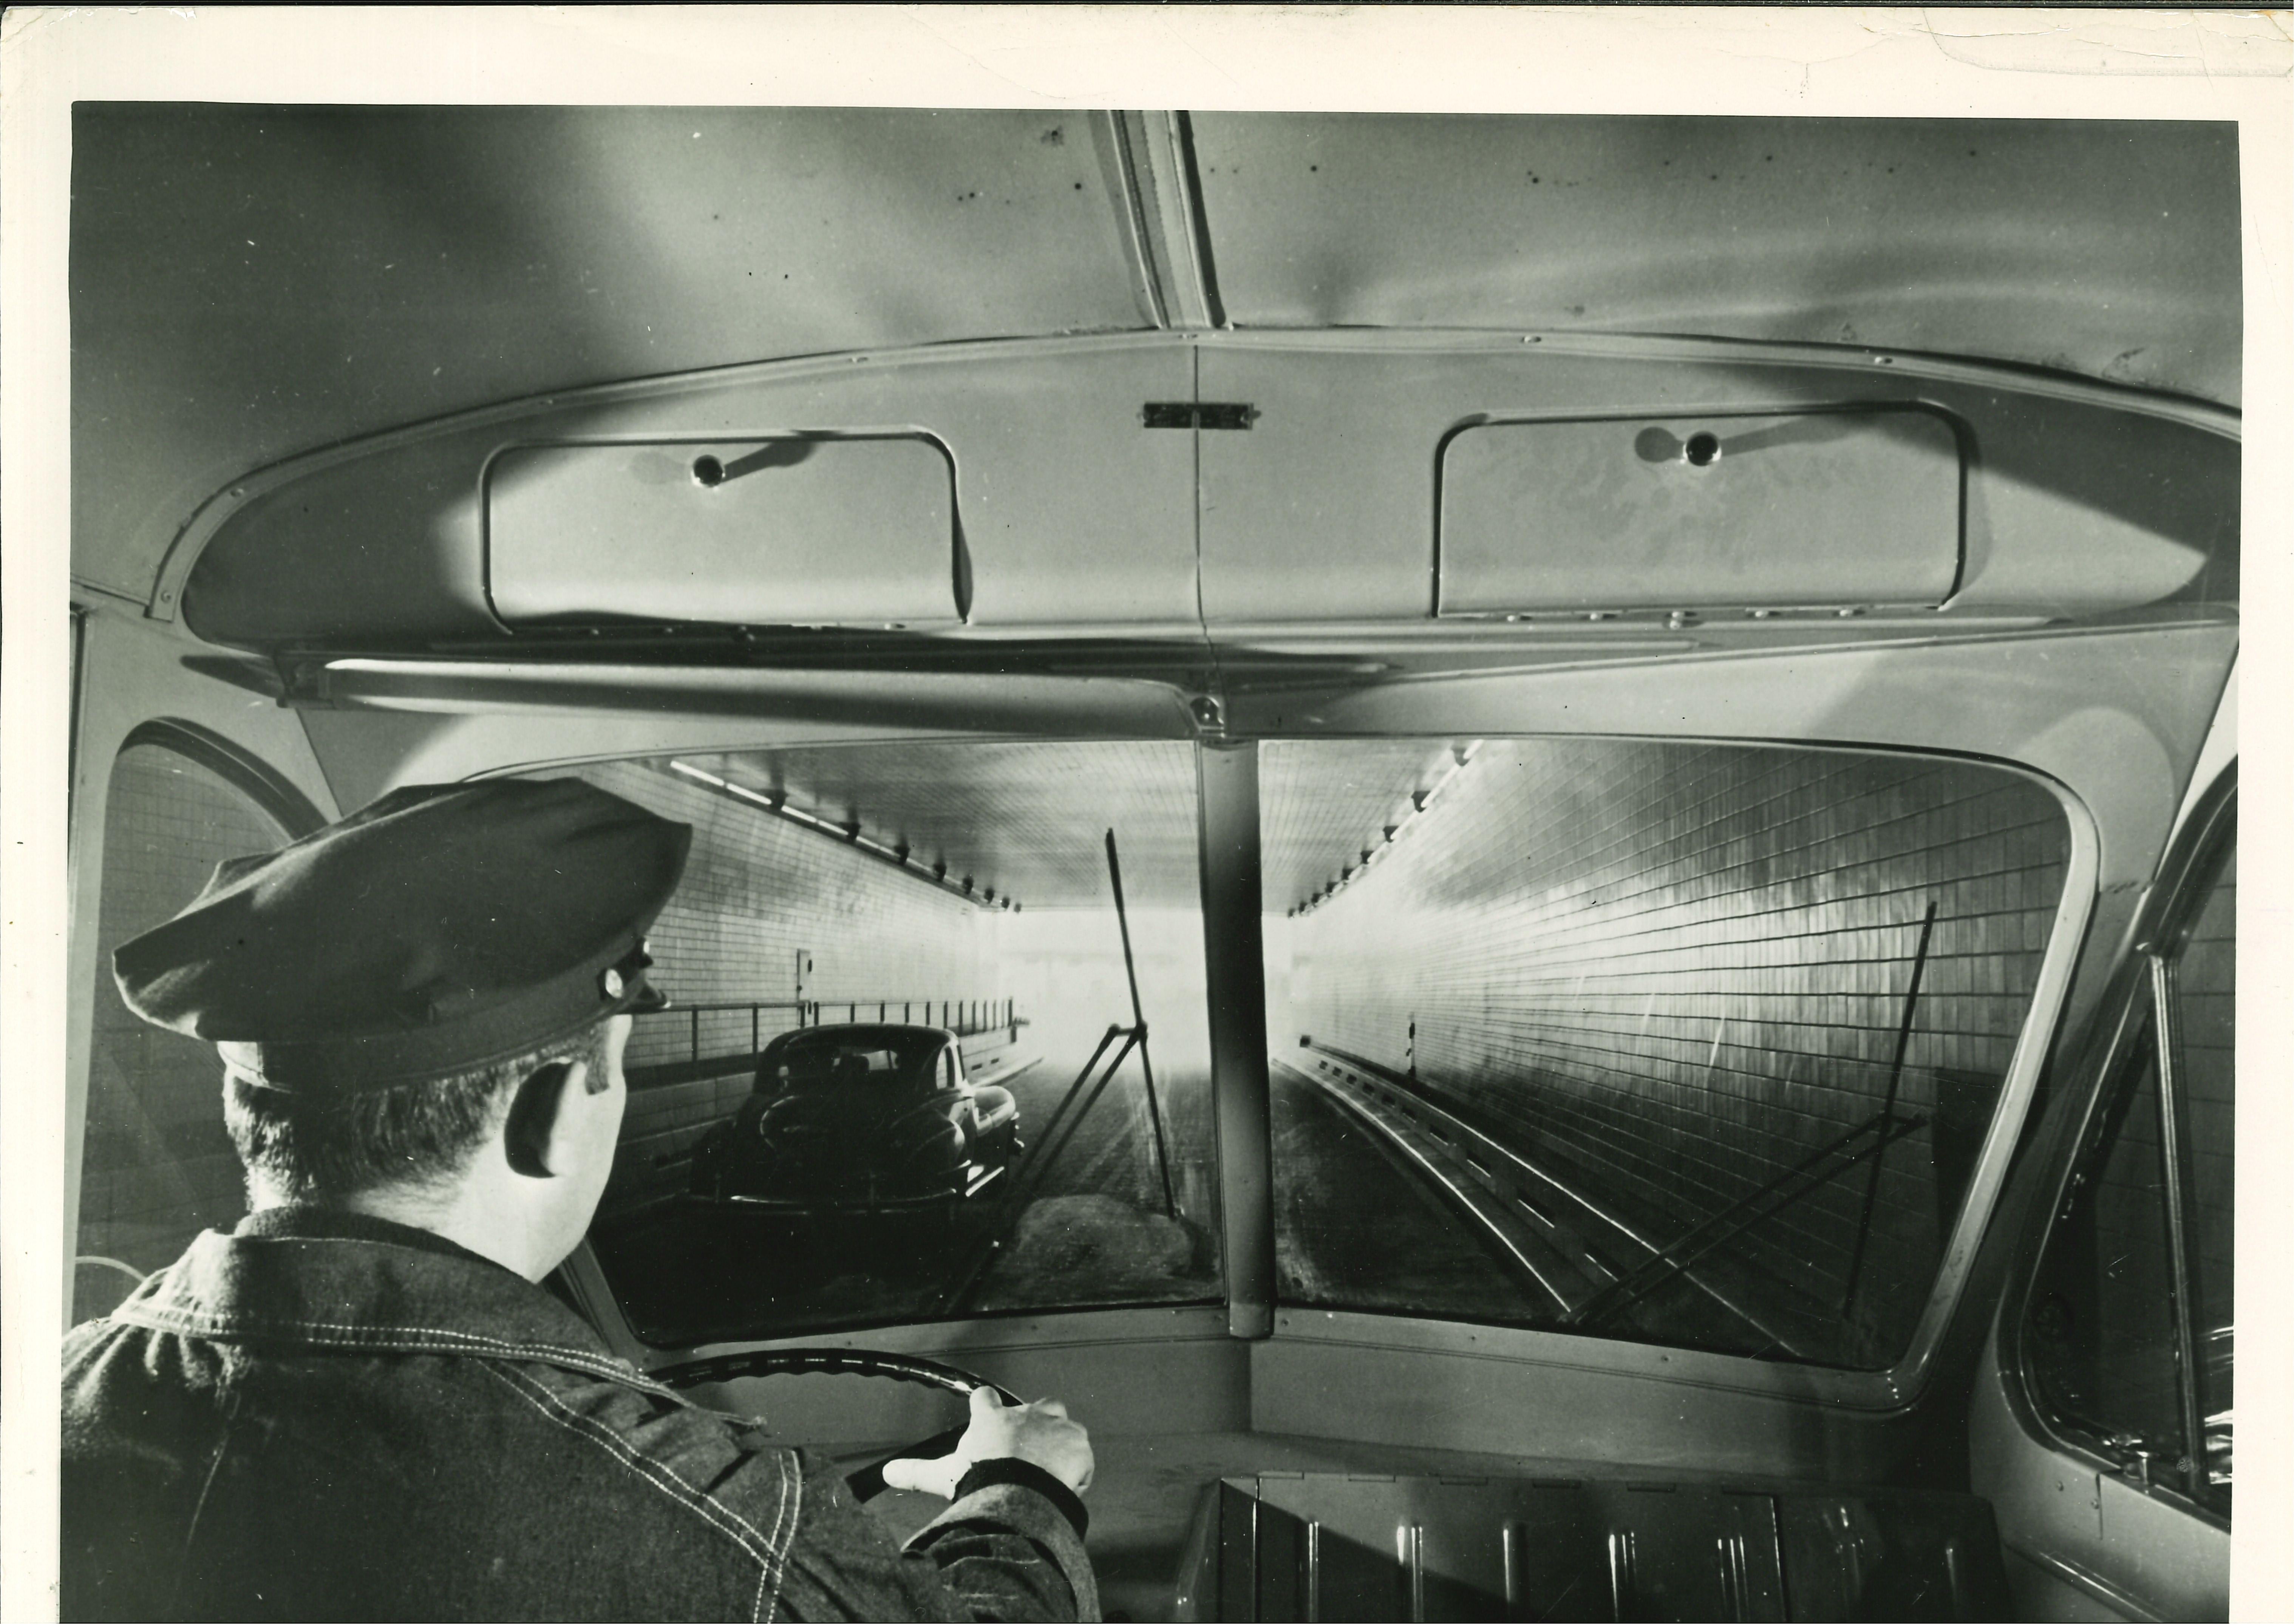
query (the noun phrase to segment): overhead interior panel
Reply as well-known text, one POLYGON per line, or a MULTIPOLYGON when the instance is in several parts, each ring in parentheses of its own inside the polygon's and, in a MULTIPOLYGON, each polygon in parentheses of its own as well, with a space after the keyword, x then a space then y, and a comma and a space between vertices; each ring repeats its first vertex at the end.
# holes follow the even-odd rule
POLYGON ((1755 415, 1720 414, 1487 423, 1463 428, 1447 439, 1441 452, 1437 597, 1440 613, 1476 614, 1550 608, 1668 608, 1690 605, 1938 605, 1948 597, 1960 568, 1961 459, 1953 426, 1933 412, 1899 410, 1755 415))
POLYGON ((137 597, 196 503, 248 471, 312 448, 548 391, 774 359, 985 338, 1140 329, 1120 199, 1111 199, 1084 114, 961 109, 281 106, 80 102, 74 110, 71 285, 75 569, 137 597))
POLYGON ((944 448, 928 437, 792 438, 513 446, 492 459, 485 475, 486 589, 496 612, 506 622, 626 616, 695 621, 930 627, 960 621, 970 592, 954 510, 955 468, 944 448))
POLYGON ((1193 356, 1175 339, 1109 337, 828 358, 655 381, 525 402, 282 466, 221 491, 186 531, 169 567, 182 572, 184 616, 200 636, 225 644, 417 647, 497 640, 538 620, 647 618, 717 625, 965 627, 992 636, 1036 626, 1197 637, 1192 437, 1141 430, 1141 402, 1190 398, 1193 356))
POLYGON ((2101 395, 1921 369, 1908 359, 1531 333, 1428 337, 1251 334, 1200 345, 1200 398, 1249 409, 1235 428, 1199 430, 1202 613, 1215 634, 1234 637, 1522 613, 1575 618, 1688 610, 1731 619, 1896 611, 1924 616, 2080 618, 2160 604, 2223 605, 2238 599, 2240 444, 2231 426, 2179 419, 2101 395))

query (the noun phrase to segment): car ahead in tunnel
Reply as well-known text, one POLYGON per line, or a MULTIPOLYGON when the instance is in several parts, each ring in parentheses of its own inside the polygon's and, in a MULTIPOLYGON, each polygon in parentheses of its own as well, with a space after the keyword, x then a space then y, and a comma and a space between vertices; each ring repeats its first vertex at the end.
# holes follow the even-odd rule
POLYGON ((1070 1404, 1100 1449, 1089 1537, 1110 1607, 1140 1617, 2220 1617, 2227 1606, 2235 1408, 2233 1226, 2242 338, 2238 130, 2199 123, 759 109, 79 106, 73 129, 74 680, 68 1194, 81 1318, 244 1210, 207 1046, 134 1020, 104 966, 114 946, 179 911, 213 870, 417 783, 577 775, 696 831, 651 948, 673 1007, 636 1035, 614 1186, 553 1286, 633 1366, 854 1463, 944 1423, 940 1396, 790 1374, 934 1360, 1070 1404), (853 1245, 716 1246, 746 1211, 853 1245), (971 1079, 998 1030, 1024 1017, 1035 1065, 971 1079), (815 1027, 820 984, 879 1020, 815 1027))
POLYGON ((910 1025, 861 1024, 809 1027, 776 1037, 758 1059, 752 1092, 731 1119, 712 1129, 695 1147, 691 1194, 696 1200, 755 1214, 800 1218, 866 1218, 907 1214, 944 1216, 1003 1179, 1021 1145, 1016 1103, 1008 1091, 966 1076, 958 1035, 944 1028, 910 1025))

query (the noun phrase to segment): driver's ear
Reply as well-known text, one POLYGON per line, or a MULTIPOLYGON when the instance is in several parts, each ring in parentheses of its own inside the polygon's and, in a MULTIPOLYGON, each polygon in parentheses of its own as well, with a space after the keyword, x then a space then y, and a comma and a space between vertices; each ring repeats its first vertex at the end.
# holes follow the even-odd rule
POLYGON ((567 1173, 574 1112, 570 1108, 586 1088, 589 1068, 587 1060, 556 1060, 537 1068, 522 1081, 511 1103, 505 1127, 505 1154, 512 1170, 526 1177, 543 1178, 567 1173))

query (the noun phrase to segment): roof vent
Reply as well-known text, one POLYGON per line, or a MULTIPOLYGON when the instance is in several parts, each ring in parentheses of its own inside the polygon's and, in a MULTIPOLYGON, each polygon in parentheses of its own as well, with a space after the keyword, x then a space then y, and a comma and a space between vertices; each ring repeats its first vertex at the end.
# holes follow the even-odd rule
POLYGON ((484 477, 486 589, 496 613, 508 624, 623 618, 761 625, 950 625, 964 618, 951 459, 943 445, 924 436, 834 437, 792 435, 734 442, 516 445, 492 457, 484 477))
POLYGON ((1962 564, 1962 467, 1959 439, 1951 423, 1932 410, 1829 409, 1786 414, 1483 423, 1455 433, 1443 445, 1438 577, 1440 613, 1474 616, 1540 610, 1666 610, 1690 620, 1692 606, 1869 605, 1935 606, 1954 591, 1962 564))

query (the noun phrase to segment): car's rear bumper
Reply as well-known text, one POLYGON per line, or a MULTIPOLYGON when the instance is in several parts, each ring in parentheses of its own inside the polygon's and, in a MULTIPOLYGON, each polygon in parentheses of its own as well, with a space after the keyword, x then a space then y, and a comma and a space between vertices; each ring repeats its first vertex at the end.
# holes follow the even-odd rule
POLYGON ((941 1190, 926 1193, 895 1197, 808 1199, 732 1193, 693 1192, 687 1200, 701 1206, 758 1215, 802 1219, 837 1219, 909 1214, 926 1215, 945 1212, 965 1202, 965 1191, 941 1190))
POLYGON ((697 1205, 766 1215, 798 1217, 853 1216, 933 1212, 966 1202, 999 1182, 1007 1170, 1005 1165, 968 1169, 964 1186, 894 1195, 839 1193, 813 1197, 699 1190, 689 1191, 687 1200, 697 1205))

